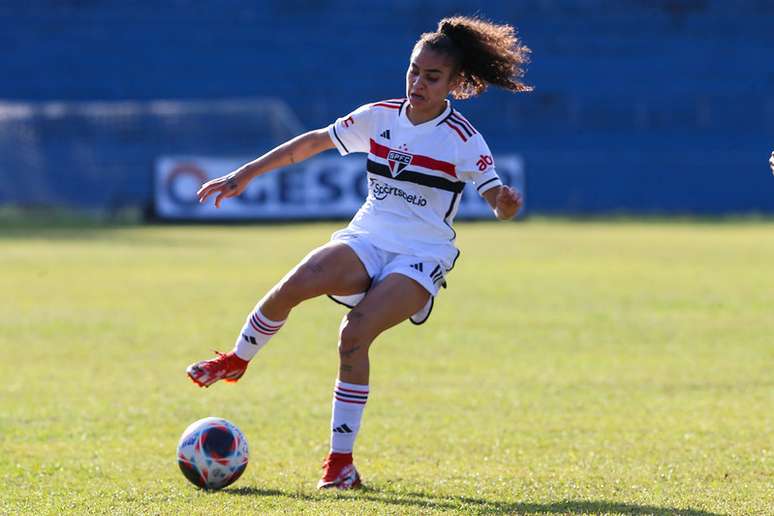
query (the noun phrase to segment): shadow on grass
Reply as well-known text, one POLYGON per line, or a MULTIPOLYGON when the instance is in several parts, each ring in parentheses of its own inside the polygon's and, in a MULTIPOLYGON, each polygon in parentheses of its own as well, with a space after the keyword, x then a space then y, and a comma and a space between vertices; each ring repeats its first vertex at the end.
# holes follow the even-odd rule
MULTIPOLYGON (((372 487, 366 487, 354 492, 334 492, 333 495, 342 499, 356 499, 393 505, 416 509, 429 508, 448 510, 473 511, 480 514, 574 514, 615 513, 631 515, 680 516, 724 516, 717 513, 692 509, 681 509, 624 503, 601 500, 597 501, 582 501, 566 500, 548 503, 527 503, 464 497, 435 497, 415 492, 402 493, 381 491, 372 487)), ((302 492, 287 492, 274 489, 263 489, 252 487, 241 487, 233 489, 227 489, 222 492, 230 495, 253 496, 276 496, 314 502, 331 499, 325 494, 313 495, 302 492)))

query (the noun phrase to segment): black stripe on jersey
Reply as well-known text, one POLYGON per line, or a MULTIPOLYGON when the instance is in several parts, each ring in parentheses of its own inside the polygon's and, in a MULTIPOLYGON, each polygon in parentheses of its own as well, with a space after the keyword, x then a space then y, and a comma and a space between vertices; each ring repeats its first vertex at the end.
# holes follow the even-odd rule
POLYGON ((454 196, 452 198, 448 209, 445 215, 443 221, 447 221, 453 210, 456 201, 459 194, 455 192, 454 196))
POLYGON ((402 112, 403 108, 405 105, 407 101, 407 99, 404 99, 401 104, 398 112, 398 116, 400 116, 402 112))
POLYGON ((454 209, 456 202, 460 193, 455 192, 452 198, 448 209, 444 216, 443 220, 445 224, 449 227, 453 234, 452 241, 455 240, 457 235, 456 232, 449 222, 449 218, 451 214, 454 209))
POLYGON ((477 132, 470 123, 457 113, 454 113, 454 114, 452 118, 458 122, 462 124, 474 134, 477 132))
POLYGON ((341 144, 342 148, 344 148, 345 152, 349 153, 348 149, 346 147, 343 142, 338 135, 336 129, 335 125, 334 123, 333 130, 334 134, 339 143, 341 144))
POLYGON ((451 123, 460 128, 466 133, 467 133, 468 137, 472 137, 473 136, 473 132, 460 120, 453 116, 450 116, 448 122, 451 123))
POLYGON ((486 181, 480 185, 476 188, 479 193, 481 192, 481 188, 490 183, 499 179, 498 177, 494 177, 496 178, 491 178, 491 179, 486 181))
POLYGON ((454 113, 454 109, 450 107, 450 111, 448 115, 436 125, 436 127, 439 126, 447 121, 454 113))
POLYGON ((453 182, 443 178, 429 175, 405 169, 401 173, 394 177, 391 173, 388 166, 376 162, 368 158, 367 163, 367 171, 376 175, 399 181, 409 182, 433 188, 437 188, 443 190, 453 192, 457 194, 461 193, 465 186, 465 182, 453 182))

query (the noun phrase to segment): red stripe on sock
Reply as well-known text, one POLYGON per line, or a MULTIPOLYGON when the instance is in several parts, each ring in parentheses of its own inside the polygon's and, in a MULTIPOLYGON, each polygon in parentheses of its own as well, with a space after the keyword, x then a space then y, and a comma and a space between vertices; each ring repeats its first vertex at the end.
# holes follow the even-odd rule
POLYGON ((362 391, 350 389, 348 389, 341 387, 336 387, 337 390, 354 393, 360 394, 362 395, 363 394, 367 395, 369 391, 368 390, 362 391))
POLYGON ((252 324, 259 327, 261 329, 272 334, 276 333, 279 329, 271 328, 266 326, 258 319, 254 317, 250 318, 252 324))
POLYGON ((250 323, 253 329, 258 332, 265 335, 270 336, 274 335, 274 332, 270 333, 263 330, 256 326, 256 324, 251 320, 250 319, 250 323))
POLYGON ((252 313, 260 323, 271 329, 276 330, 280 328, 284 323, 285 322, 281 322, 278 324, 269 324, 266 320, 265 318, 259 316, 257 312, 252 313))
POLYGON ((334 395, 337 396, 343 397, 349 399, 366 400, 368 399, 368 395, 364 395, 360 396, 352 394, 336 391, 335 390, 334 395))

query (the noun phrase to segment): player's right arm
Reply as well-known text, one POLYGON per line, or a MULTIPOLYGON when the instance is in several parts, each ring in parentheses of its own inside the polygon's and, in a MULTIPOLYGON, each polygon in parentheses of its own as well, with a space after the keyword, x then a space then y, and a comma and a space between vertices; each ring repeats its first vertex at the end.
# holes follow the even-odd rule
POLYGON ((372 106, 368 103, 347 115, 338 119, 327 127, 303 134, 277 147, 255 160, 224 176, 206 182, 198 191, 199 202, 203 204, 210 195, 217 194, 214 205, 219 208, 222 200, 240 195, 253 178, 278 168, 298 163, 326 150, 336 148, 342 156, 354 152, 368 152, 370 144, 371 116, 372 106))
POLYGON ((256 177, 278 168, 298 163, 324 151, 335 147, 327 128, 322 128, 298 136, 275 148, 258 158, 240 167, 236 170, 228 174, 204 183, 198 191, 199 202, 203 204, 210 195, 217 194, 214 205, 219 208, 221 203, 225 199, 237 196, 245 190, 251 180, 256 177))

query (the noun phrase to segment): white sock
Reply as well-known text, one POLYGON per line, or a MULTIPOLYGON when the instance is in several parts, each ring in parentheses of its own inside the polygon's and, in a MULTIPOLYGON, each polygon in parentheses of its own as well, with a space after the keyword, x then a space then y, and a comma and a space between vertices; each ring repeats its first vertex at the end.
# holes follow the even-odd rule
POLYGON ((260 349, 267 344, 270 338, 281 328, 285 321, 273 321, 267 318, 263 315, 257 306, 254 311, 249 314, 238 338, 235 343, 234 352, 240 358, 247 361, 251 360, 260 349))
POLYGON ((363 413, 368 396, 369 389, 368 385, 348 384, 337 379, 334 393, 331 426, 331 440, 330 451, 338 453, 352 453, 355 439, 359 430, 363 413))

